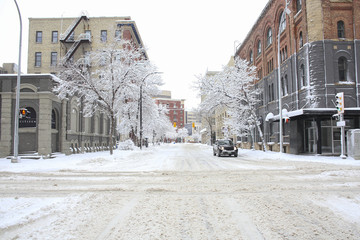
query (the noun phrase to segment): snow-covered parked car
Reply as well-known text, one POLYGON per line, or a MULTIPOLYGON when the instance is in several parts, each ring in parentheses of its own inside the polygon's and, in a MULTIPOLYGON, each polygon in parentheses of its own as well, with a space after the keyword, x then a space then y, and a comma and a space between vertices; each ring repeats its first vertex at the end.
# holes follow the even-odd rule
POLYGON ((213 146, 213 155, 216 156, 216 155, 219 157, 223 155, 227 155, 229 156, 234 155, 236 158, 238 155, 238 150, 231 140, 226 139, 222 139, 220 140, 216 140, 214 145, 213 146))
POLYGON ((135 146, 133 142, 131 142, 133 141, 129 139, 123 142, 119 142, 118 145, 118 149, 121 150, 134 150, 135 148, 135 146))

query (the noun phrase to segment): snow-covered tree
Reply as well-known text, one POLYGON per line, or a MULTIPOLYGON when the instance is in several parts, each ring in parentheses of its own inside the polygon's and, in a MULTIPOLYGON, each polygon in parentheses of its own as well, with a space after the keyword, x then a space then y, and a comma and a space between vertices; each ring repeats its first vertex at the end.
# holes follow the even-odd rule
POLYGON ((113 154, 113 138, 115 134, 116 120, 120 109, 131 109, 132 105, 137 104, 138 97, 134 94, 139 87, 139 82, 142 80, 154 70, 148 60, 144 58, 144 48, 137 47, 127 40, 117 40, 101 49, 96 51, 89 52, 84 59, 82 58, 75 62, 67 61, 63 60, 59 70, 59 74, 55 81, 57 83, 54 90, 61 99, 69 97, 76 96, 81 99, 84 106, 84 112, 86 117, 90 117, 97 111, 104 113, 110 120, 110 154, 113 154))
POLYGON ((209 139, 210 139, 210 142, 211 146, 214 142, 213 141, 214 139, 215 129, 213 129, 215 118, 214 120, 215 114, 215 110, 217 106, 218 105, 213 104, 212 101, 208 101, 210 100, 205 98, 208 96, 203 96, 204 100, 205 99, 200 106, 196 109, 194 111, 201 121, 203 127, 207 129, 206 133, 209 139))
POLYGON ((184 141, 182 140, 188 136, 188 130, 185 128, 179 128, 177 131, 177 138, 180 138, 181 140, 182 143, 184 141))
POLYGON ((259 133, 262 143, 264 151, 266 151, 266 147, 258 116, 256 112, 256 107, 260 100, 259 98, 261 91, 255 87, 256 78, 256 66, 250 66, 247 61, 236 57, 234 66, 225 66, 223 70, 212 76, 198 77, 198 88, 200 91, 201 95, 205 97, 201 103, 200 108, 206 111, 212 112, 215 109, 223 107, 227 107, 227 111, 231 118, 225 120, 225 126, 234 134, 240 136, 245 133, 250 134, 252 129, 256 127, 259 133))

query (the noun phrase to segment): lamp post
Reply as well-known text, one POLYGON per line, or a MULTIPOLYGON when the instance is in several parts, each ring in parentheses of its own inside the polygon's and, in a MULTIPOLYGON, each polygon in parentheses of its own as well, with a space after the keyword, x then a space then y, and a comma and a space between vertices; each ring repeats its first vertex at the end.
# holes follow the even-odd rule
POLYGON ((280 153, 284 152, 283 151, 283 126, 282 119, 283 121, 282 106, 282 102, 281 75, 281 70, 280 72, 281 67, 280 54, 281 56, 280 43, 280 39, 282 22, 285 21, 286 21, 286 17, 285 13, 289 15, 291 12, 287 7, 290 2, 291 1, 287 2, 287 0, 285 0, 286 4, 284 11, 282 12, 279 24, 278 33, 277 46, 278 44, 278 88, 279 102, 278 100, 279 106, 279 135, 280 149, 280 153))
POLYGON ((147 78, 148 77, 155 74, 162 74, 162 72, 152 72, 148 74, 142 79, 140 87, 140 97, 139 101, 140 115, 140 145, 140 149, 142 149, 142 145, 143 131, 143 115, 142 99, 143 89, 142 91, 143 84, 147 78))
POLYGON ((16 101, 15 105, 14 122, 14 155, 12 159, 11 160, 12 163, 17 163, 21 160, 18 159, 18 149, 19 137, 18 133, 19 125, 19 111, 20 91, 20 87, 21 67, 21 57, 22 37, 22 21, 21 17, 20 10, 16 1, 17 0, 14 0, 16 6, 18 11, 20 26, 19 50, 18 65, 17 81, 16 92, 16 101))

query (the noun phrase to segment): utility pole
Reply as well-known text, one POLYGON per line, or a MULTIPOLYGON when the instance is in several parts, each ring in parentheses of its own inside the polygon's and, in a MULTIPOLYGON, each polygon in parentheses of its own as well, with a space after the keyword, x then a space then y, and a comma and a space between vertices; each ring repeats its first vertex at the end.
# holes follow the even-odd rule
POLYGON ((16 0, 14 0, 16 6, 18 11, 20 26, 19 48, 18 69, 17 77, 16 98, 15 108, 14 119, 14 155, 11 159, 12 164, 13 163, 17 163, 21 161, 18 157, 19 133, 18 135, 19 123, 19 116, 20 112, 19 108, 20 96, 20 88, 21 68, 21 58, 22 38, 22 21, 20 11, 17 3, 16 0))

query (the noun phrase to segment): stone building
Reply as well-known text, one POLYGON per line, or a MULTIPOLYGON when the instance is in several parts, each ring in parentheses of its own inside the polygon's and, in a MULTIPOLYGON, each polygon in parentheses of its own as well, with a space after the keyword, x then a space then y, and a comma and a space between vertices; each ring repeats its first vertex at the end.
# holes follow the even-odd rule
MULTIPOLYGON (((128 17, 98 17, 90 18, 83 13, 79 18, 29 18, 28 74, 22 74, 20 90, 20 107, 28 109, 29 115, 25 118, 19 120, 19 154, 26 153, 36 153, 40 155, 48 155, 54 152, 61 152, 66 154, 83 152, 104 150, 109 148, 109 119, 103 114, 97 112, 91 117, 84 117, 82 102, 75 96, 67 100, 62 101, 52 93, 53 83, 53 77, 56 73, 58 64, 61 59, 75 61, 81 58, 86 58, 87 53, 104 47, 120 37, 131 41, 137 46, 142 46, 143 44, 135 23, 128 17)), ((1 74, 0 79, 0 158, 13 154, 13 144, 16 74, 1 74)), ((143 56, 147 58, 146 52, 143 56)))
MULTIPOLYGON (((61 101, 52 91, 53 85, 53 76, 49 74, 26 74, 21 76, 20 96, 20 108, 26 108, 28 112, 28 116, 19 120, 19 154, 29 154, 48 155, 55 152, 60 152, 68 154, 73 153, 96 151, 108 149, 109 145, 109 118, 98 112, 92 117, 86 118, 82 116, 82 104, 79 105, 76 98, 72 98, 69 102, 65 100, 61 101)), ((12 155, 13 147, 14 117, 15 101, 15 92, 17 75, 11 74, 0 75, 0 90, 1 98, 0 111, 1 115, 0 132, 0 157, 12 155)))
MULTIPOLYGON (((340 127, 336 126, 336 121, 332 116, 337 113, 334 103, 336 94, 343 91, 345 95, 345 112, 346 130, 360 127, 360 111, 359 82, 360 66, 359 62, 360 54, 360 1, 350 0, 290 0, 286 10, 286 0, 269 0, 256 22, 242 43, 237 49, 236 55, 247 60, 257 67, 258 77, 257 87, 263 89, 262 102, 258 108, 259 116, 268 146, 272 150, 279 151, 279 88, 281 93, 283 117, 290 119, 289 123, 282 123, 284 127, 283 135, 285 152, 295 153, 340 154, 340 127), (278 59, 280 64, 280 81, 278 81, 278 59), (285 17, 281 18, 283 11, 285 17), (278 49, 280 53, 278 58, 278 49)), ((254 143, 260 141, 258 135, 254 143)))

